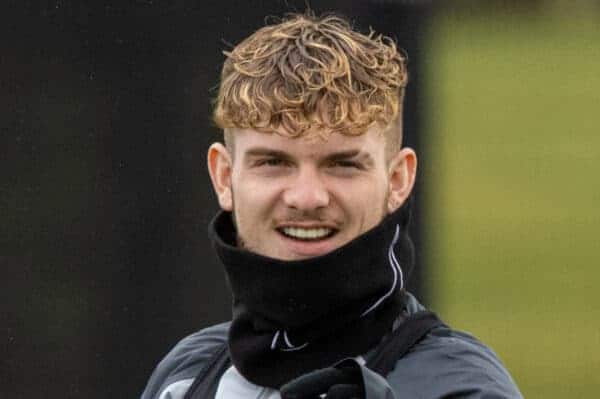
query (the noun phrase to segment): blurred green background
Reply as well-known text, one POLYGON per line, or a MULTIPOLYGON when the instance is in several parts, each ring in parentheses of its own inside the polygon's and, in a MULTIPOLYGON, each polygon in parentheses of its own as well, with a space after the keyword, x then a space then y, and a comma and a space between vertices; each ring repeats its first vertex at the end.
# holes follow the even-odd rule
POLYGON ((526 398, 596 398, 600 389, 600 256, 599 244, 600 217, 600 7, 593 1, 545 1, 509 6, 504 2, 459 2, 437 10, 428 33, 428 47, 422 63, 426 66, 427 98, 431 111, 425 120, 427 158, 420 160, 427 193, 427 224, 424 231, 429 240, 427 250, 433 308, 455 327, 471 332, 493 347, 512 373, 526 398))

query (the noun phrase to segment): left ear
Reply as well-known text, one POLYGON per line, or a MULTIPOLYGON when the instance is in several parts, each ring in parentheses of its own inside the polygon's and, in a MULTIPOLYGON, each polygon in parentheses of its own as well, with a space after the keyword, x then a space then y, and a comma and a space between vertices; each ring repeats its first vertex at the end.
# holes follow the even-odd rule
POLYGON ((415 151, 413 149, 405 147, 400 150, 391 160, 389 164, 389 191, 387 208, 389 213, 391 213, 398 209, 406 201, 413 189, 416 177, 417 159, 415 151))

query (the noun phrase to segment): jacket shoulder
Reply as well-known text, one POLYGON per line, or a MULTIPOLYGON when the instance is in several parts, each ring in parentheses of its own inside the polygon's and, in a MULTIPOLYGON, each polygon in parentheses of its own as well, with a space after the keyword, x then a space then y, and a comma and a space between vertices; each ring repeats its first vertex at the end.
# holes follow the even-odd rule
POLYGON ((401 359, 397 362, 393 371, 389 374, 387 379, 399 398, 435 398, 450 397, 479 398, 522 398, 519 390, 506 369, 493 351, 474 337, 468 334, 445 327, 438 327, 432 331, 420 342, 416 345, 401 359))
POLYGON ((227 338, 230 322, 219 324, 203 329, 188 336, 179 341, 158 364, 149 379, 141 399, 159 399, 167 388, 181 391, 183 389, 187 390, 198 373, 223 346, 227 344, 227 338))

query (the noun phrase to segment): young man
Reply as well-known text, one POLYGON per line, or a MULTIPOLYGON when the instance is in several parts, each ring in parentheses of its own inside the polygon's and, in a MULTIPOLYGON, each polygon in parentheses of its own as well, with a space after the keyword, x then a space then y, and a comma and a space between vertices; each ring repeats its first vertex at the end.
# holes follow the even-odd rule
POLYGON ((141 398, 218 398, 399 398, 521 398, 518 388, 492 351, 471 336, 448 328, 404 290, 405 276, 414 256, 408 234, 409 198, 415 179, 417 160, 414 150, 401 147, 403 94, 407 79, 405 60, 390 39, 376 35, 355 33, 342 18, 297 15, 271 26, 260 29, 227 54, 214 114, 215 122, 224 130, 225 144, 213 143, 208 152, 208 169, 222 210, 209 226, 215 248, 226 270, 234 298, 233 322, 211 327, 183 339, 156 368, 141 398))

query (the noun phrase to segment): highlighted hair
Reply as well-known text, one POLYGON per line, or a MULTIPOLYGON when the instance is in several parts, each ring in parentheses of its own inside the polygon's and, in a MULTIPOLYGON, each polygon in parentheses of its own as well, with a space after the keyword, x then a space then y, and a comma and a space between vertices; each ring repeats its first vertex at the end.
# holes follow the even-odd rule
POLYGON ((350 135, 361 135, 375 122, 387 127, 399 114, 407 80, 406 58, 398 50, 393 40, 371 31, 367 36, 354 31, 346 21, 336 16, 319 17, 295 14, 277 24, 263 27, 240 43, 230 52, 224 53, 227 57, 222 70, 220 86, 213 115, 215 123, 222 129, 237 128, 249 128, 264 132, 274 132, 291 137, 314 133, 324 136, 334 132, 350 135))

